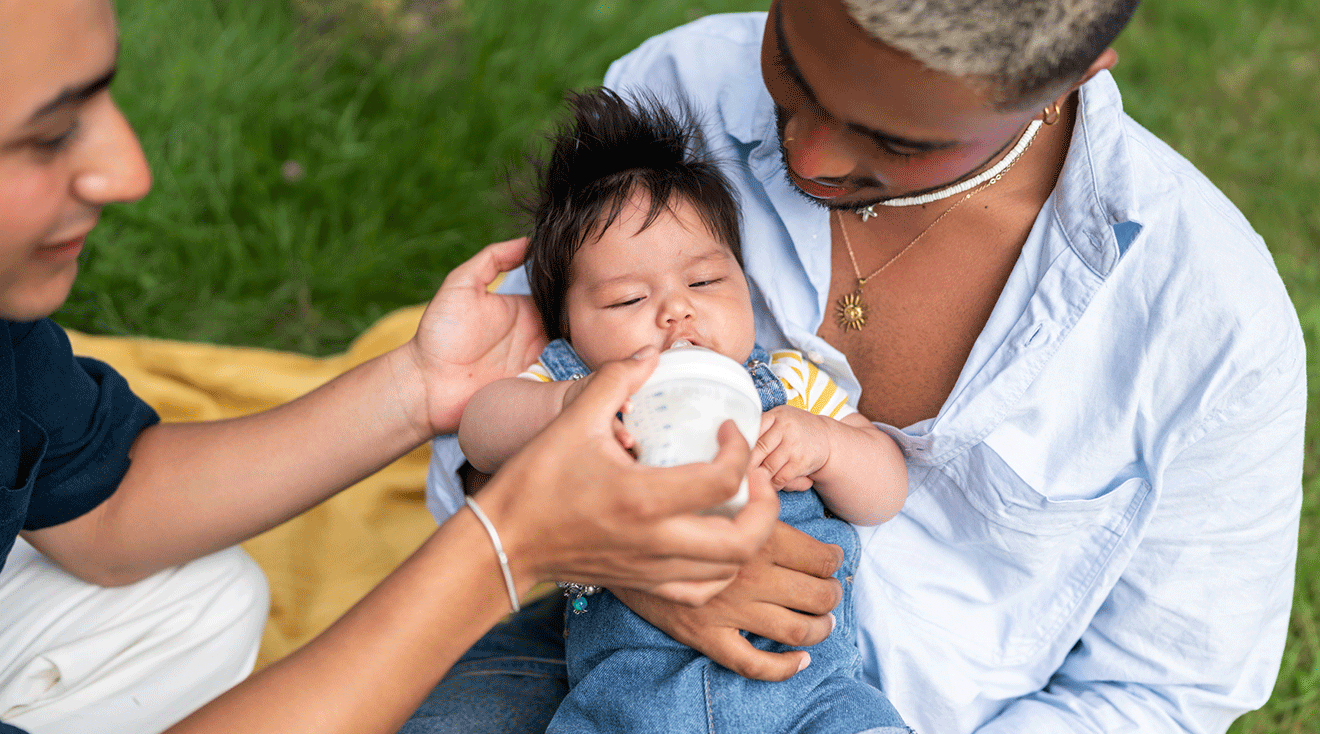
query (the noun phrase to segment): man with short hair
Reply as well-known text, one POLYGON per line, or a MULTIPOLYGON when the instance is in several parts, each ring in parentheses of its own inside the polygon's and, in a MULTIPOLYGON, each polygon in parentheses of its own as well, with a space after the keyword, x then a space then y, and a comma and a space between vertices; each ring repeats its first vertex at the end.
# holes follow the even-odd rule
MULTIPOLYGON (((1300 327, 1265 245, 1229 201, 1187 162, 1124 114, 1110 69, 1118 58, 1108 46, 1131 16, 1133 0, 1079 0, 1069 3, 956 0, 775 0, 767 14, 716 15, 655 37, 610 67, 607 87, 689 97, 705 114, 707 143, 736 160, 726 168, 743 201, 745 256, 762 345, 799 349, 827 370, 906 451, 912 491, 900 516, 876 528, 859 528, 864 552, 854 589, 865 672, 918 732, 1224 731, 1238 715, 1267 701, 1281 658, 1291 601, 1300 502, 1306 364, 1300 327)), ((828 634, 828 590, 813 543, 778 531, 760 560, 717 600, 695 611, 621 594, 643 617, 727 667, 768 681, 791 676, 807 659, 798 651, 774 655, 751 649, 738 630, 809 643, 828 634)))

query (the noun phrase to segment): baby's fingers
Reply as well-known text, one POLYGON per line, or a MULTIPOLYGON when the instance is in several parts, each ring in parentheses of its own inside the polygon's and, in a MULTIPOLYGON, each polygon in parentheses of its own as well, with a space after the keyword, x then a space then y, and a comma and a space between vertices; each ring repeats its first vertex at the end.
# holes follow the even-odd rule
POLYGON ((803 491, 813 488, 814 482, 808 477, 798 477, 786 483, 780 489, 787 491, 803 491))
POLYGON ((626 428, 622 422, 623 421, 616 419, 613 425, 615 439, 626 450, 631 450, 635 445, 635 440, 631 433, 626 428))
MULTIPOLYGON (((749 460, 749 467, 766 466, 774 474, 774 468, 769 467, 766 463, 783 441, 783 433, 781 429, 773 425, 773 418, 769 425, 763 420, 762 431, 756 443, 752 448, 749 460)), ((776 468, 782 464, 782 460, 776 463, 776 468)))

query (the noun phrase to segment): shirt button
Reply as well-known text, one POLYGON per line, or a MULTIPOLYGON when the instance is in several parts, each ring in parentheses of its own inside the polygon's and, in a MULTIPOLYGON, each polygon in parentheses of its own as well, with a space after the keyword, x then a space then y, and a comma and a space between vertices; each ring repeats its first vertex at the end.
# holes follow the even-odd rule
POLYGON ((816 365, 820 365, 824 360, 823 356, 819 352, 812 350, 814 351, 808 351, 806 355, 808 360, 816 365))

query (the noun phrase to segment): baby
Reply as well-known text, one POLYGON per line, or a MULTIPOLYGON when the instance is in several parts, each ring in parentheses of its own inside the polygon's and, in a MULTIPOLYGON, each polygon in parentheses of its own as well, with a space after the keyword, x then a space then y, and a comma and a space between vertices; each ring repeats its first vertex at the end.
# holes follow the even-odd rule
MULTIPOLYGON (((685 108, 677 117, 653 99, 629 103, 610 91, 597 90, 571 98, 574 121, 558 135, 541 183, 526 265, 531 291, 551 341, 539 361, 521 376, 492 383, 474 396, 463 414, 458 440, 472 466, 492 474, 576 397, 594 369, 651 345, 663 350, 682 339, 743 363, 758 387, 765 413, 751 461, 766 467, 781 498, 781 519, 821 540, 842 546, 846 559, 836 575, 845 589, 831 637, 810 649, 811 665, 784 683, 744 680, 651 626, 606 591, 577 601, 565 624, 570 692, 551 723, 549 732, 683 731, 820 732, 908 731, 883 694, 861 680, 850 595, 859 542, 849 523, 874 526, 897 514, 907 494, 906 466, 898 446, 851 407, 843 390, 795 350, 768 353, 757 344, 748 284, 741 269, 739 207, 716 163, 703 155, 699 129, 685 108)), ((748 639, 759 648, 778 652, 789 648, 752 634, 748 639)), ((626 449, 633 441, 621 425, 616 430, 626 449)))

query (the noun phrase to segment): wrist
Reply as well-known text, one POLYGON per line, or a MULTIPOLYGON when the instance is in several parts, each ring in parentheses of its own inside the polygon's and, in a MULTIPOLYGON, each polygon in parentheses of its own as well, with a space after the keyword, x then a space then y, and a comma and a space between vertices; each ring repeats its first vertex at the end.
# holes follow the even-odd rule
POLYGON ((516 584, 511 570, 508 557, 497 529, 482 509, 473 496, 469 495, 465 497, 466 504, 476 517, 487 534, 496 558, 510 603, 512 612, 518 612, 521 607, 520 603, 521 593, 516 584))
POLYGON ((537 528, 528 528, 524 519, 527 514, 518 512, 517 498, 524 483, 518 476, 520 467, 509 465, 488 480, 478 493, 473 495, 500 536, 505 553, 515 592, 520 598, 538 584, 547 579, 545 549, 535 540, 540 533, 537 528))
POLYGON ((458 405, 457 396, 450 381, 441 379, 427 380, 429 372, 415 338, 381 356, 388 365, 394 382, 396 394, 407 429, 415 438, 418 445, 440 435, 457 432, 463 405, 458 405))
POLYGON ((556 416, 569 406, 578 395, 582 392, 590 378, 590 375, 587 376, 565 381, 556 382, 552 384, 559 388, 558 398, 554 403, 558 408, 555 414, 556 416))

